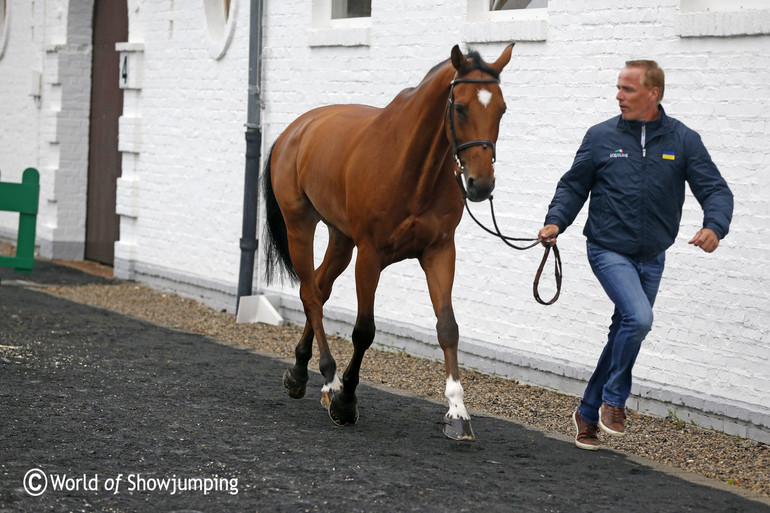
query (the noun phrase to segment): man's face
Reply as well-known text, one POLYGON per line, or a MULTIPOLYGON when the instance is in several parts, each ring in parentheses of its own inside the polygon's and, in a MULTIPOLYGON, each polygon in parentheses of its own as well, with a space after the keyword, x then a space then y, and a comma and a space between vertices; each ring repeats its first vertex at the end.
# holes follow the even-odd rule
POLYGON ((618 100, 623 119, 635 121, 651 121, 657 118, 658 114, 657 102, 658 88, 654 87, 649 89, 645 88, 642 84, 642 68, 636 67, 631 68, 627 67, 620 72, 617 85, 618 91, 616 98, 618 100))

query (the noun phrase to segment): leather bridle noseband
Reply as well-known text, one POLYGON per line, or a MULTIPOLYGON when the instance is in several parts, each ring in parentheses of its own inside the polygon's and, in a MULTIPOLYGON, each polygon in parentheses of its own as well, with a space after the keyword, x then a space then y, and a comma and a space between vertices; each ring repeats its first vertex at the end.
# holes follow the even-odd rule
POLYGON ((489 197, 491 215, 494 227, 494 231, 483 225, 473 214, 470 209, 467 198, 467 192, 463 182, 463 175, 466 170, 460 158, 460 152, 470 147, 475 146, 491 147, 493 152, 492 163, 496 162, 496 150, 495 143, 486 139, 477 139, 458 144, 454 126, 454 88, 456 84, 465 83, 492 83, 499 84, 499 78, 457 78, 456 74, 451 83, 447 106, 447 113, 449 129, 453 152, 459 172, 454 174, 460 188, 465 206, 471 218, 485 231, 501 239, 505 244, 514 249, 525 250, 533 247, 541 243, 546 247, 533 283, 533 294, 536 301, 543 305, 550 305, 556 302, 560 295, 562 280, 562 264, 559 252, 555 242, 538 238, 516 238, 503 235, 498 226, 493 205, 493 197, 489 197), (542 300, 539 294, 539 281, 552 248, 554 253, 554 270, 556 285, 555 295, 548 301, 542 300), (525 242, 530 242, 530 245, 520 246, 514 245, 510 241, 525 242))

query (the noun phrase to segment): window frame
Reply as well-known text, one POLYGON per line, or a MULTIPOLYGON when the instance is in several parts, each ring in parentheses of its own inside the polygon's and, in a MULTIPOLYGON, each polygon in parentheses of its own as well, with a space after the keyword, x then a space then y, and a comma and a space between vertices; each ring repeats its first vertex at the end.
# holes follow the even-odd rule
POLYGON ((233 38, 237 16, 239 0, 204 0, 205 19, 208 38, 208 44, 209 56, 216 60, 222 59, 226 53, 233 38))
POLYGON ((466 41, 471 42, 546 41, 548 29, 548 8, 490 10, 489 0, 467 0, 467 12, 464 33, 466 41))
POLYGON ((680 0, 680 6, 678 18, 678 35, 683 38, 710 37, 728 37, 762 35, 770 34, 770 7, 767 6, 767 2, 762 0, 746 0, 741 2, 741 7, 728 6, 724 1, 716 0, 680 0))
POLYGON ((334 46, 352 47, 359 46, 370 46, 372 17, 332 18, 332 0, 312 0, 311 26, 308 30, 309 45, 313 47, 334 46))
POLYGON ((0 59, 2 59, 7 45, 10 20, 10 2, 7 0, 0 0, 0 59))

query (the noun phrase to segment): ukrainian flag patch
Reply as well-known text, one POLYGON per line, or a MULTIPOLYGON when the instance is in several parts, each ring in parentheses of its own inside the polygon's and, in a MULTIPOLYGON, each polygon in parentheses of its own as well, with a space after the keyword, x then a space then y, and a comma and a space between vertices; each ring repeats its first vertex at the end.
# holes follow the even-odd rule
POLYGON ((662 157, 663 159, 668 160, 675 160, 675 153, 673 152, 663 152, 662 157))

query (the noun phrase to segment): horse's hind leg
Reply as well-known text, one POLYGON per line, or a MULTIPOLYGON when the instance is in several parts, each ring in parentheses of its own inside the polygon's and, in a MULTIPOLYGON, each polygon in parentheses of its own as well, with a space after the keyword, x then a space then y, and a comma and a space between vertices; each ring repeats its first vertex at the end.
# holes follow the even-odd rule
MULTIPOLYGON (((337 277, 342 273, 349 263, 354 245, 352 241, 337 230, 329 227, 329 244, 323 261, 314 274, 314 280, 316 287, 320 293, 322 304, 326 302, 331 294, 332 286, 337 277)), ((312 356, 312 344, 315 334, 307 306, 305 306, 307 320, 303 334, 295 349, 295 365, 284 373, 283 383, 289 395, 294 398, 300 398, 304 396, 308 377, 308 363, 312 356)), ((321 348, 322 368, 333 367, 330 380, 327 372, 322 372, 325 376, 327 386, 333 387, 336 380, 336 365, 331 357, 327 345, 325 352, 322 342, 318 341, 321 348)))
POLYGON ((381 263, 376 253, 364 247, 359 247, 356 265, 356 284, 358 304, 358 314, 352 336, 354 351, 350 361, 343 375, 341 390, 333 396, 329 409, 330 416, 336 424, 354 424, 358 419, 358 411, 355 391, 358 385, 360 369, 365 352, 372 344, 375 334, 374 311, 374 302, 375 294, 382 268, 381 263))
MULTIPOLYGON (((347 267, 351 259, 354 244, 352 240, 333 227, 329 226, 329 242, 323 262, 316 271, 316 281, 322 297, 324 305, 330 296, 334 282, 347 267)), ((336 374, 332 382, 326 381, 322 391, 321 403, 328 409, 331 400, 330 395, 340 388, 340 384, 336 374)), ((321 350, 322 366, 324 357, 323 350, 321 350)))
POLYGON ((296 399, 304 397, 306 390, 306 386, 308 379, 308 363, 312 355, 312 350, 313 332, 308 321, 306 321, 304 332, 299 342, 295 348, 295 365, 286 371, 283 376, 283 384, 289 396, 296 399))

